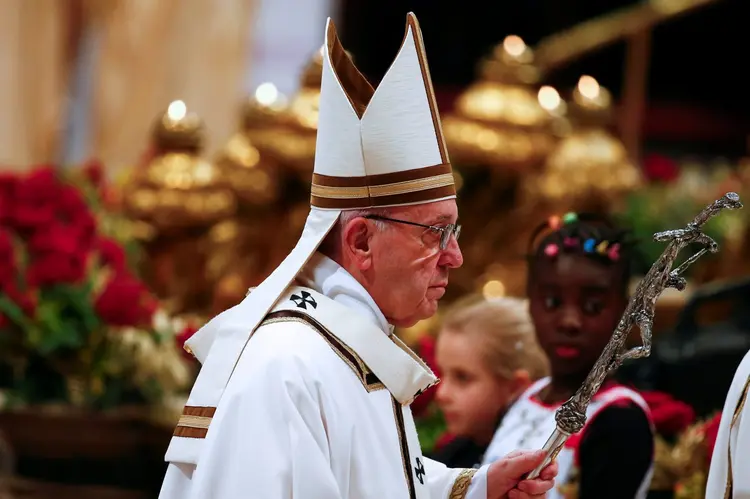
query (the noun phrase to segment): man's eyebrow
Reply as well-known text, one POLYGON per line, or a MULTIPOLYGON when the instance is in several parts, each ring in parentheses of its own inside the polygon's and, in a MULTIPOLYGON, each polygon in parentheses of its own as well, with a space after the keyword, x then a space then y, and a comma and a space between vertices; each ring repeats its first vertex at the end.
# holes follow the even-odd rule
POLYGON ((451 219, 451 215, 445 214, 444 214, 435 218, 429 225, 434 225, 445 222, 449 222, 451 219))

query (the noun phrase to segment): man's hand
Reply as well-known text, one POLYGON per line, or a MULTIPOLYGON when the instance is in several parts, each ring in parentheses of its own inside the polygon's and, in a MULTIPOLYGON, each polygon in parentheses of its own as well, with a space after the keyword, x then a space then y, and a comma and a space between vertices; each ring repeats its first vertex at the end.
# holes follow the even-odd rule
POLYGON ((532 480, 522 480, 523 476, 535 469, 544 459, 545 451, 514 451, 503 458, 491 464, 487 473, 487 499, 520 499, 543 498, 547 492, 554 486, 554 480, 558 471, 558 465, 554 462, 543 469, 539 477, 532 480))

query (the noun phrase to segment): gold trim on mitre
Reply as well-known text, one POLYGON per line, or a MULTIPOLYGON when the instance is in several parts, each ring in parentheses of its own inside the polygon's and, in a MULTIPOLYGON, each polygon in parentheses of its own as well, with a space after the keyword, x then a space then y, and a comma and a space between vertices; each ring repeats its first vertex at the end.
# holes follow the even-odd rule
POLYGON ((393 205, 405 205, 450 197, 456 194, 455 183, 450 164, 442 164, 421 168, 393 173, 356 177, 336 177, 317 174, 313 174, 311 193, 311 205, 322 208, 349 209, 393 205))

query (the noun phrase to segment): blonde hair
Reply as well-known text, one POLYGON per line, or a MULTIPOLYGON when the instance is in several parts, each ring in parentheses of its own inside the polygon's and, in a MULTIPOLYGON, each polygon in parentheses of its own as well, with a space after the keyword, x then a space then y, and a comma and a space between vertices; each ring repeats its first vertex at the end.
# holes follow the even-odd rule
POLYGON ((536 340, 535 331, 529 314, 527 301, 515 298, 499 298, 489 299, 468 297, 447 311, 442 327, 442 331, 458 334, 471 335, 473 340, 482 345, 481 351, 487 366, 497 375, 506 379, 511 379, 516 371, 525 370, 533 381, 549 375, 549 361, 536 340))

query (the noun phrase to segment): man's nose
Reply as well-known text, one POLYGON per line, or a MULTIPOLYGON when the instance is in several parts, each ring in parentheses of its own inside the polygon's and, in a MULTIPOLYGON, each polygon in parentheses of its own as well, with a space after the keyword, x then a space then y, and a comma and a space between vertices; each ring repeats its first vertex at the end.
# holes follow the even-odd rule
POLYGON ((456 238, 452 234, 445 250, 442 251, 440 261, 440 265, 452 268, 459 268, 463 263, 463 256, 456 238))

